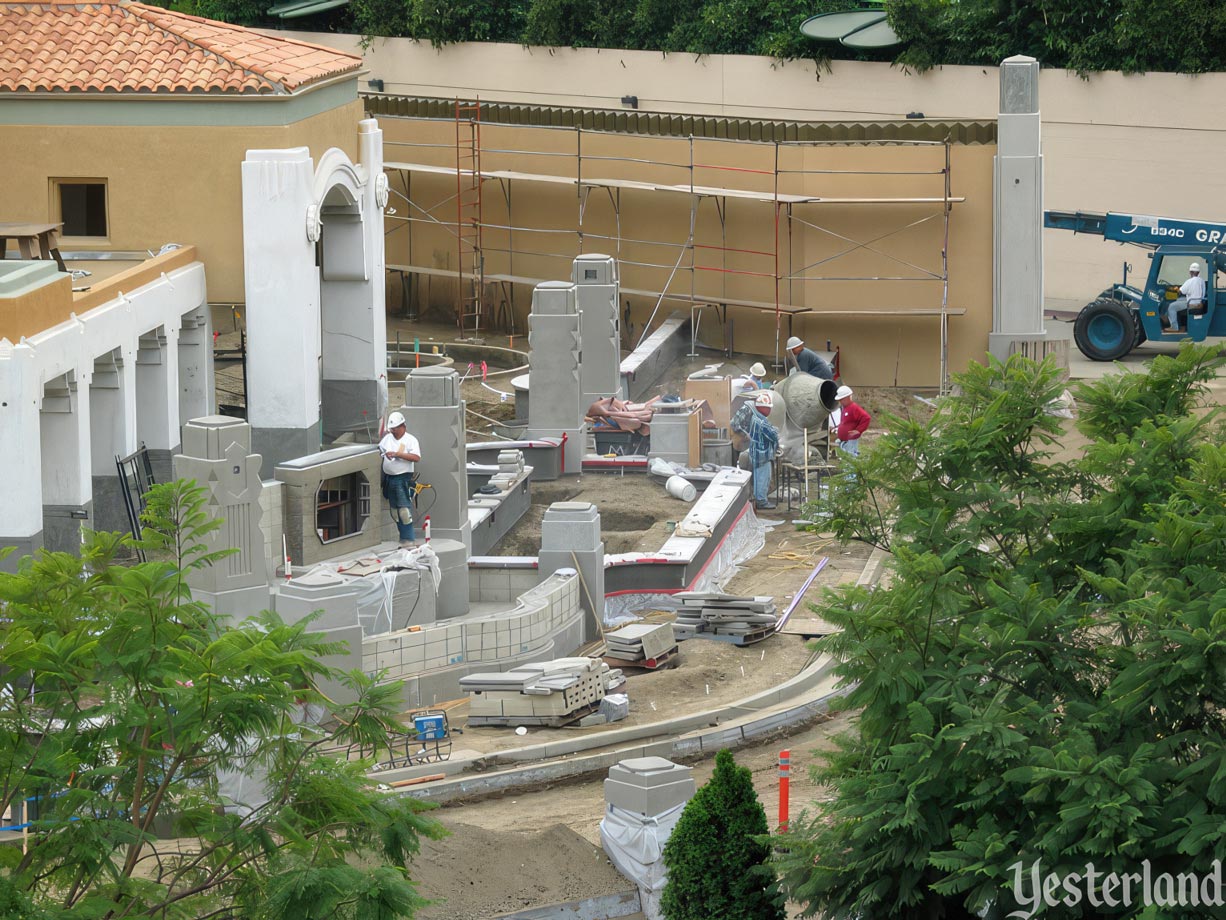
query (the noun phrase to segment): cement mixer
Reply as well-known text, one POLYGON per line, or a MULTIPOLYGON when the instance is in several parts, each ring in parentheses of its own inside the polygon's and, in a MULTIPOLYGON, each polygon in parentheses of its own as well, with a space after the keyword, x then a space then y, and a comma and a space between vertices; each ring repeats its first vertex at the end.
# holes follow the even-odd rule
POLYGON ((774 385, 772 392, 772 410, 769 421, 779 430, 780 456, 783 461, 800 467, 804 463, 806 447, 804 433, 806 429, 811 432, 818 431, 837 405, 835 397, 837 386, 834 382, 803 373, 794 372, 774 385))

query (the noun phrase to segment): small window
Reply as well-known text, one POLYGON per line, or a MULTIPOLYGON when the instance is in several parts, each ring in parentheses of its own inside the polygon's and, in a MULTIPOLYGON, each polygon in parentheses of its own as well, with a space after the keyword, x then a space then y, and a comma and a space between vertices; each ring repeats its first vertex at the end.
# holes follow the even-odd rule
POLYGON ((371 507, 370 483, 362 473, 356 473, 325 480, 318 489, 316 507, 316 528, 319 539, 324 543, 329 543, 361 532, 370 513, 371 507))
POLYGON ((52 211, 63 224, 61 236, 71 238, 107 238, 109 233, 107 202, 107 182, 102 179, 52 179, 52 211))

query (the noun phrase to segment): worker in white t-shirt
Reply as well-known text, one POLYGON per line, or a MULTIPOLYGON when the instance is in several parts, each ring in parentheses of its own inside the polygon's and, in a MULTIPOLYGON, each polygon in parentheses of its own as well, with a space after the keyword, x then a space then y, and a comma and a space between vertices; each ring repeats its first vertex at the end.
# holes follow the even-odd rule
POLYGON ((410 547, 416 545, 412 509, 412 500, 415 490, 415 463, 421 459, 419 443, 415 437, 408 433, 405 418, 400 412, 392 412, 387 419, 387 432, 378 444, 382 457, 382 469, 386 479, 384 493, 388 501, 398 528, 401 547, 410 547))
POLYGON ((1189 277, 1180 287, 1180 298, 1170 303, 1168 311, 1169 332, 1181 332, 1178 317, 1179 311, 1187 309, 1189 317, 1205 305, 1206 283, 1200 275, 1200 264, 1194 261, 1189 267, 1189 277))

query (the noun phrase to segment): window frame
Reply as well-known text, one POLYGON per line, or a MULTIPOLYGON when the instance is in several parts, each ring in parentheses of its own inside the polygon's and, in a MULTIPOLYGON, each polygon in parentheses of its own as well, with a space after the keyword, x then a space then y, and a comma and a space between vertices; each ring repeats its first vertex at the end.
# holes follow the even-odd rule
POLYGON ((101 185, 103 189, 104 218, 106 223, 106 234, 102 236, 74 235, 66 233, 62 225, 59 236, 61 245, 65 243, 76 244, 110 244, 111 239, 112 221, 108 179, 104 177, 49 177, 50 189, 50 222, 64 224, 62 187, 66 185, 101 185))

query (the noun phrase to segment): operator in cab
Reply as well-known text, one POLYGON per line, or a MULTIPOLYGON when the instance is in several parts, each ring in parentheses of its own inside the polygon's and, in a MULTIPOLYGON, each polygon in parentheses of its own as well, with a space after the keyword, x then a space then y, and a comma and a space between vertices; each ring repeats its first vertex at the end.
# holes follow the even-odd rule
POLYGON ((1205 280, 1200 276, 1200 263, 1192 262, 1189 266, 1189 278, 1179 287, 1180 297, 1169 304, 1168 309, 1168 332, 1177 333, 1184 331, 1179 324, 1179 312, 1185 310, 1188 317, 1197 313, 1205 306, 1206 288, 1205 280))

